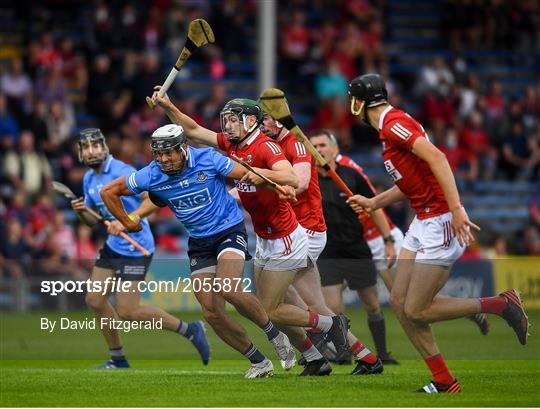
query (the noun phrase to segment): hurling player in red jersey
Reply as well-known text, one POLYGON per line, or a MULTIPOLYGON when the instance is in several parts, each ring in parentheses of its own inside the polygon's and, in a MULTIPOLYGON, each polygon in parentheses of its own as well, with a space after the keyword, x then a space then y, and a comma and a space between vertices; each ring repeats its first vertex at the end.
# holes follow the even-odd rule
MULTIPOLYGON (((313 313, 335 316, 335 312, 327 306, 321 285, 321 278, 316 263, 326 245, 326 225, 323 213, 321 192, 319 186, 317 168, 314 158, 302 143, 295 138, 284 126, 269 115, 265 115, 261 128, 263 133, 276 141, 281 147, 286 158, 293 166, 300 182, 296 190, 297 201, 292 205, 297 220, 307 233, 310 262, 308 268, 298 273, 295 277, 293 285, 301 298, 313 313)), ((351 374, 357 375, 381 373, 383 369, 382 363, 349 330, 348 334, 349 344, 349 352, 355 356, 358 362, 357 367, 351 374)), ((313 335, 312 340, 317 339, 319 335, 313 335)), ((317 346, 320 342, 315 342, 317 346)))
MULTIPOLYGON (((254 261, 257 296, 271 320, 282 327, 296 348, 301 351, 307 362, 302 375, 328 375, 332 368, 307 337, 304 327, 314 327, 328 334, 340 352, 348 348, 347 332, 348 322, 344 315, 330 316, 309 312, 297 306, 283 302, 286 291, 296 275, 308 267, 308 248, 307 235, 298 222, 290 204, 265 184, 265 180, 250 171, 235 184, 244 208, 250 213, 257 239, 254 261)), ((155 91, 153 97, 165 110, 171 121, 182 126, 191 140, 221 149, 229 156, 233 154, 248 163, 261 174, 290 189, 292 198, 298 179, 291 165, 286 159, 278 144, 260 132, 262 111, 255 101, 247 99, 235 99, 228 102, 221 111, 220 118, 223 132, 217 133, 201 126, 174 106, 166 96, 161 99, 155 91)), ((295 365, 296 359, 293 350, 287 357, 280 357, 282 366, 287 370, 295 365)))
POLYGON ((347 201, 355 211, 372 210, 387 206, 397 201, 408 199, 416 215, 407 232, 398 259, 396 278, 392 288, 390 301, 405 331, 433 374, 433 381, 418 391, 429 393, 460 393, 460 385, 448 369, 438 349, 430 324, 434 322, 463 317, 483 312, 499 315, 513 328, 521 344, 526 344, 528 332, 528 320, 517 290, 509 290, 493 297, 470 299, 448 297, 438 295, 448 278, 452 264, 461 256, 466 246, 475 239, 469 229, 480 229, 469 218, 461 202, 453 175, 445 155, 430 142, 422 126, 406 113, 390 106, 384 81, 379 74, 365 74, 354 79, 349 85, 352 114, 360 116, 368 124, 378 130, 383 147, 384 166, 396 185, 372 198, 355 195, 347 201))

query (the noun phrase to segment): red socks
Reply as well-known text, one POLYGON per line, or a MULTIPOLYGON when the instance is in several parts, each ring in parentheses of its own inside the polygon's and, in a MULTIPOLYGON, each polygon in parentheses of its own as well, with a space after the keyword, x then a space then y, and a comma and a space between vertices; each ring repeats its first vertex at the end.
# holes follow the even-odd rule
POLYGON ((307 337, 306 337, 300 346, 299 349, 300 352, 303 353, 311 348, 313 345, 312 341, 307 337))
POLYGON ((492 297, 487 297, 479 298, 480 306, 480 312, 485 313, 489 313, 499 315, 501 315, 503 311, 507 304, 506 298, 502 296, 494 296, 492 297))
POLYGON ((357 359, 360 359, 370 364, 374 364, 377 360, 376 356, 367 348, 361 343, 357 340, 354 344, 349 347, 349 352, 354 355, 357 359))
POLYGON ((441 355, 442 354, 438 354, 427 358, 426 357, 425 361, 431 372, 433 376, 433 380, 438 383, 446 384, 448 385, 454 382, 455 378, 450 373, 444 360, 441 355))
POLYGON ((319 314, 315 312, 311 311, 307 311, 309 312, 309 327, 314 328, 316 328, 318 323, 318 318, 319 314))

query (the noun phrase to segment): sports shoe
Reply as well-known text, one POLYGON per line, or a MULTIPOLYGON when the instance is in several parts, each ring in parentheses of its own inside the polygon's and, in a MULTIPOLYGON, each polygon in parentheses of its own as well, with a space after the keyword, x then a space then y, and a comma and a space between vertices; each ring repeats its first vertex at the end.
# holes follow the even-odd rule
POLYGON ((103 364, 96 367, 96 369, 125 369, 130 368, 130 366, 127 360, 123 359, 124 360, 113 360, 111 359, 103 364))
POLYGON ((201 356, 202 362, 205 366, 208 364, 210 356, 210 348, 206 334, 206 330, 204 324, 201 320, 199 320, 189 324, 192 331, 192 335, 187 338, 195 347, 201 356))
POLYGON ((528 335, 529 320, 524 310, 521 298, 518 291, 514 289, 498 294, 507 299, 507 305, 502 312, 502 316, 506 321, 510 327, 512 327, 516 334, 520 343, 525 346, 528 335))
POLYGON ((305 363, 303 372, 298 376, 324 376, 328 375, 332 372, 332 368, 329 362, 324 358, 316 360, 307 362, 305 363))
POLYGON ((443 393, 449 393, 453 394, 461 392, 461 388, 459 383, 456 378, 452 384, 444 384, 433 381, 431 383, 416 391, 418 393, 426 393, 430 394, 443 393))
POLYGON ((391 354, 391 352, 387 352, 383 354, 379 354, 378 357, 384 365, 399 365, 399 363, 391 354))
POLYGON ((475 323, 479 328, 482 334, 483 335, 487 335, 488 331, 489 333, 490 324, 486 313, 478 313, 473 315, 467 317, 467 318, 475 323))
POLYGON ((269 359, 265 358, 262 362, 254 364, 247 370, 244 377, 247 379, 262 378, 267 378, 273 376, 274 369, 272 363, 269 359))
POLYGON ((331 327, 327 334, 330 341, 334 343, 338 356, 347 352, 349 348, 349 344, 347 335, 349 326, 349 321, 347 317, 343 313, 332 317, 333 322, 331 327))
POLYGON ((272 343, 277 354, 280 359, 281 366, 287 371, 293 368, 296 364, 296 355, 293 349, 287 336, 281 331, 280 334, 270 341, 272 343))
POLYGON ((366 375, 381 374, 384 370, 383 364, 379 358, 375 363, 369 363, 365 361, 361 360, 356 360, 357 365, 351 373, 351 375, 366 375))

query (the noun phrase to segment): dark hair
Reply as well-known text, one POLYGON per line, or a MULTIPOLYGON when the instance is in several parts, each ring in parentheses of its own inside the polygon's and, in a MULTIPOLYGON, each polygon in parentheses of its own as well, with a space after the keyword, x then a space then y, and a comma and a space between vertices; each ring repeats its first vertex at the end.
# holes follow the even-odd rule
POLYGON ((308 135, 308 137, 311 138, 320 135, 324 135, 329 139, 332 144, 337 145, 338 145, 338 143, 337 139, 333 133, 328 129, 317 129, 313 131, 311 131, 308 135))

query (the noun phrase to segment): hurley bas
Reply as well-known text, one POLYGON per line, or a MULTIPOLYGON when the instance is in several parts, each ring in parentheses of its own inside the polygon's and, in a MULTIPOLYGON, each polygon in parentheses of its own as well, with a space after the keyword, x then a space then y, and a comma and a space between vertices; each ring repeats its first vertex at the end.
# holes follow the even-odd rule
POLYGON ((154 329, 161 330, 163 326, 163 322, 162 319, 154 319, 143 321, 125 321, 112 318, 102 318, 98 321, 96 318, 79 320, 74 320, 66 317, 62 317, 56 320, 52 320, 45 317, 41 317, 40 324, 41 329, 52 333, 55 329, 64 330, 78 330, 111 329, 127 332, 137 329, 153 330, 154 329))

